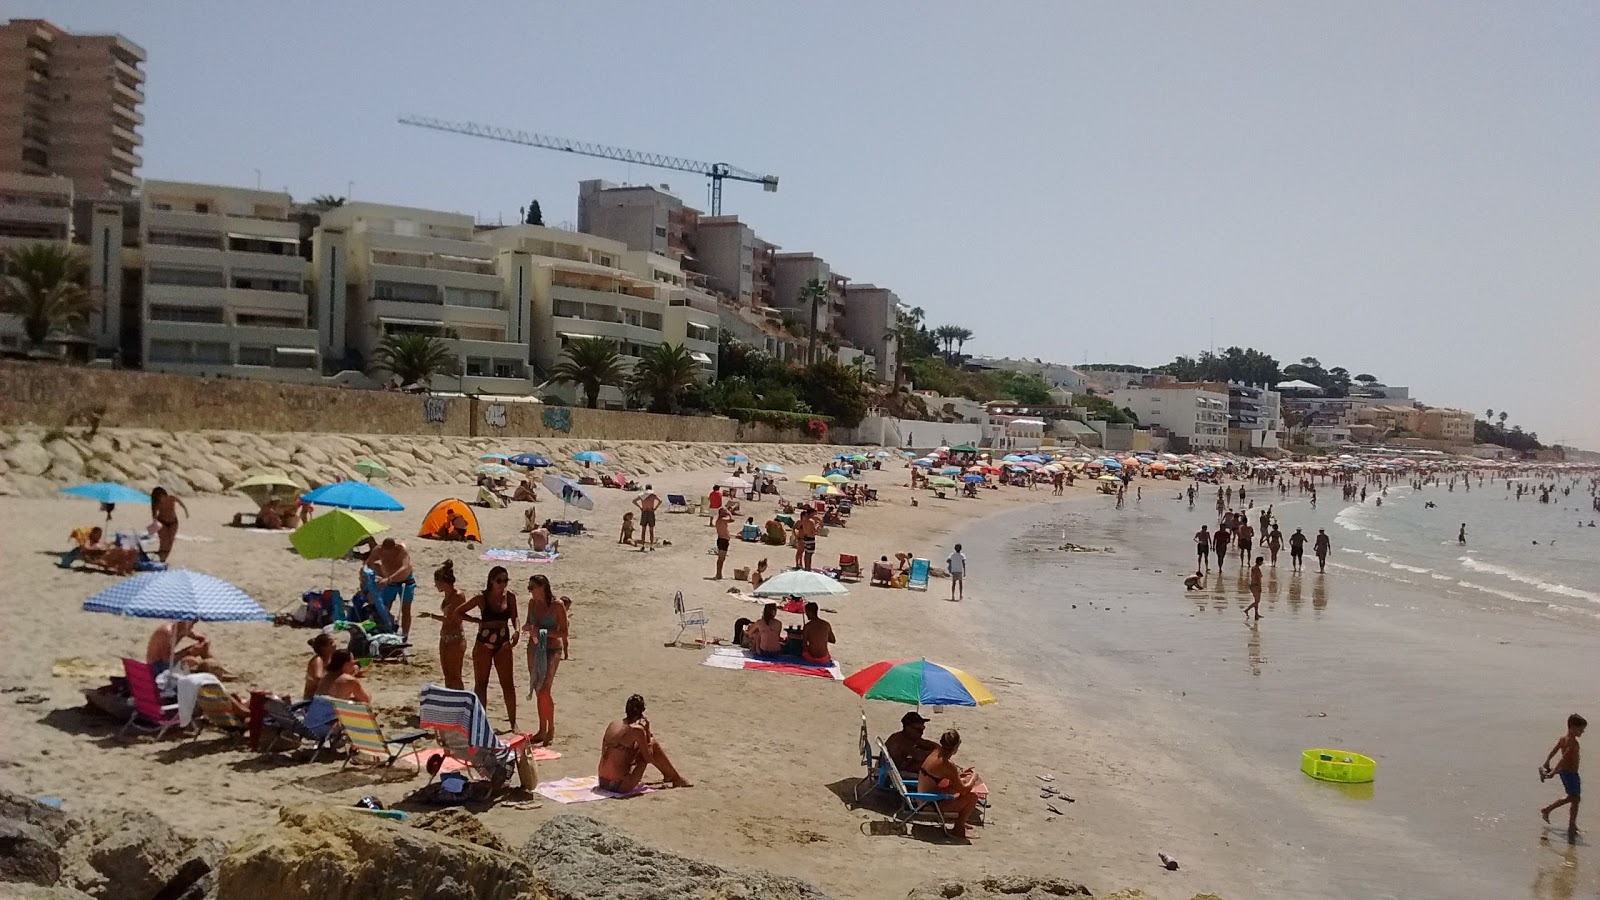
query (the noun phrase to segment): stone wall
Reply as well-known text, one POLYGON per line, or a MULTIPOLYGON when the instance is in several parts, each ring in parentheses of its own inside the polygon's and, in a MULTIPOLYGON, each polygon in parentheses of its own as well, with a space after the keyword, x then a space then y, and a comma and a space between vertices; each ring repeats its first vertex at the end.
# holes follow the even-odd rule
POLYGON ((11 362, 0 364, 0 426, 33 425, 51 429, 77 425, 187 432, 211 430, 342 434, 560 438, 691 442, 756 443, 806 442, 805 434, 757 423, 745 424, 724 417, 658 415, 646 413, 544 406, 536 403, 492 403, 466 397, 440 397, 247 380, 211 379, 131 371, 11 362))

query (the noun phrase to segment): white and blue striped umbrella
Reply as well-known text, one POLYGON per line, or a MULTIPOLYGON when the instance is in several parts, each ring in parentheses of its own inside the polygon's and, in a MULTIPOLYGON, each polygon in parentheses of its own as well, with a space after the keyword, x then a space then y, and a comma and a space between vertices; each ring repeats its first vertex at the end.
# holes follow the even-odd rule
POLYGON ((269 621, 273 618, 262 606, 237 587, 211 576, 187 570, 168 570, 134 575, 88 599, 83 605, 84 611, 112 613, 127 616, 173 620, 197 619, 204 621, 269 621))

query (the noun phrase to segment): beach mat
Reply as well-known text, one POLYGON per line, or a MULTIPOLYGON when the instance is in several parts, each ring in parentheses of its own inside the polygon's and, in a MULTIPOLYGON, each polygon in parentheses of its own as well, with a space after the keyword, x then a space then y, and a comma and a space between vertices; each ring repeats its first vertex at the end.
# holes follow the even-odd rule
MULTIPOLYGON (((467 763, 453 757, 446 756, 444 749, 433 748, 415 752, 404 757, 415 763, 420 771, 424 771, 431 760, 436 757, 444 757, 439 772, 451 772, 463 770, 469 767, 467 763)), ((532 753, 532 759, 536 762, 545 762, 561 759, 561 753, 537 746, 532 753)))
POLYGON ((641 785, 631 793, 623 794, 601 790, 598 786, 598 776, 572 777, 537 784, 536 792, 558 803, 569 804, 611 799, 624 799, 655 791, 652 787, 641 785))
POLYGON ((757 656, 747 649, 728 647, 712 648, 701 665, 718 668, 751 671, 761 671, 802 676, 827 678, 843 682, 844 676, 837 661, 824 665, 806 662, 796 658, 777 659, 757 656))
POLYGON ((505 563, 549 563, 559 558, 559 553, 543 552, 521 549, 489 549, 479 556, 480 560, 505 563))

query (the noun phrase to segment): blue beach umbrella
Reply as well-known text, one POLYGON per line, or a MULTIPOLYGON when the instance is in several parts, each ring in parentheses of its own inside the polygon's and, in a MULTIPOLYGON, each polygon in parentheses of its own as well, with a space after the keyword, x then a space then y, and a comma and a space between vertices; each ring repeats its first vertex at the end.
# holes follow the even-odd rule
POLYGON ((148 494, 118 483, 108 482, 96 482, 61 489, 59 493, 92 500, 102 503, 148 503, 151 499, 148 494))
POLYGON ((733 463, 740 463, 748 461, 748 457, 742 454, 733 453, 727 455, 723 458, 726 462, 733 463))
POLYGON ((1098 461, 1102 467, 1109 469, 1120 469, 1124 467, 1121 462, 1117 460, 1108 458, 1103 458, 1098 461))
POLYGON ((981 475, 976 473, 972 473, 964 476, 962 480, 967 483, 979 483, 984 481, 984 477, 981 475))
POLYGON ((1002 458, 1002 462, 1015 462, 1022 461, 1024 457, 1014 454, 1008 454, 1002 458))
POLYGON ((495 463, 504 462, 510 459, 509 454, 499 453, 488 453, 479 457, 480 462, 491 463, 495 463))
POLYGON ((934 465, 933 460, 926 458, 920 458, 913 461, 912 465, 919 467, 930 468, 934 465))
POLYGON ((604 463, 609 461, 606 455, 597 451, 589 451, 587 450, 578 452, 572 457, 574 461, 590 463, 604 463))
POLYGON ((578 482, 554 473, 548 473, 542 479, 542 484, 555 495, 561 498, 564 504, 586 510, 594 510, 594 504, 593 499, 578 482))
POLYGON ((773 464, 765 464, 759 467, 760 471, 779 474, 784 474, 785 470, 781 465, 773 464))
POLYGON ((940 474, 952 476, 962 473, 961 467, 957 466, 946 466, 940 469, 940 474))
POLYGON ((522 453, 509 458, 512 464, 526 468, 541 468, 553 466, 552 461, 543 455, 536 453, 522 453))
POLYGON ((211 576, 187 570, 169 570, 139 574, 128 578, 90 598, 83 605, 84 611, 111 613, 126 616, 172 620, 198 619, 204 621, 269 621, 273 618, 263 607, 237 587, 211 576))
POLYGON ((315 505, 357 510, 398 511, 405 509, 401 503, 383 491, 366 483, 354 481, 332 483, 304 494, 302 500, 315 505))

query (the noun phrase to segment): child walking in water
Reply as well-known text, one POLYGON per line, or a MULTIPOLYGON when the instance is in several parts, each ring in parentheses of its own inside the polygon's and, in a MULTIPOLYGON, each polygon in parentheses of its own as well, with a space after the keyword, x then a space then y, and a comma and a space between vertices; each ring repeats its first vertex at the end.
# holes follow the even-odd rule
POLYGON ((1578 833, 1575 824, 1581 797, 1581 782, 1578 771, 1579 767, 1580 748, 1578 739, 1584 732, 1587 722, 1583 716, 1575 713, 1568 717, 1566 733, 1558 740, 1548 755, 1540 770, 1541 781, 1558 776, 1566 793, 1564 797, 1542 808, 1540 812, 1543 820, 1550 823, 1549 813, 1563 805, 1570 804, 1568 834, 1574 836, 1578 833), (1555 766, 1550 765, 1551 759, 1558 757, 1555 766))

